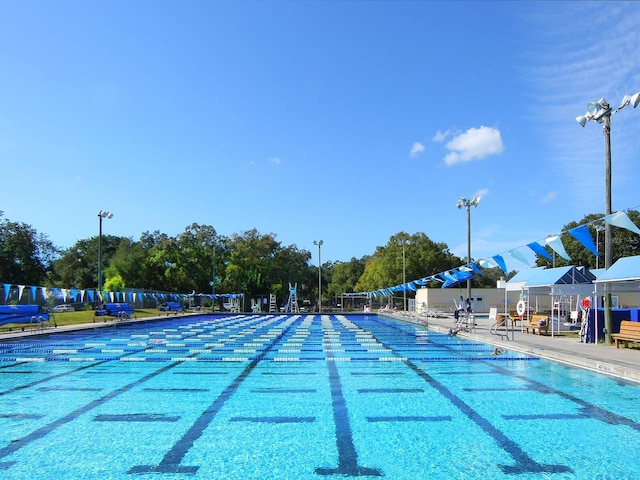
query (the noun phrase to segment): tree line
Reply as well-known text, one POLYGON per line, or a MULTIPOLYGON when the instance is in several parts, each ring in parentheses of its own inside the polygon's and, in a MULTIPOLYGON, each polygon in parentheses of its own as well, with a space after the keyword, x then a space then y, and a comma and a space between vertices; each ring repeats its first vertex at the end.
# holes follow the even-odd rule
MULTIPOLYGON (((297 284, 299 297, 315 303, 318 295, 318 266, 311 264, 311 251, 292 245, 282 245, 273 233, 263 234, 254 229, 229 236, 219 235, 213 226, 193 223, 178 235, 172 236, 156 231, 142 233, 139 239, 109 235, 102 235, 103 286, 105 290, 118 291, 129 288, 178 293, 243 293, 248 297, 276 294, 280 302, 288 293, 289 284, 297 284)), ((466 260, 452 254, 446 244, 432 240, 424 233, 408 234, 400 231, 369 255, 343 262, 326 261, 321 267, 323 304, 330 303, 345 292, 366 292, 397 285, 453 269, 465 264, 466 260)), ((64 249, 55 246, 46 236, 25 223, 9 221, 0 210, 0 283, 52 286, 65 288, 92 289, 98 285, 99 236, 79 240, 71 247, 64 249)), ((595 269, 595 256, 569 235, 563 235, 563 244, 572 261, 567 261, 552 254, 553 261, 537 256, 537 266, 582 265, 595 269)), ((638 254, 639 242, 638 236, 624 229, 614 228, 613 261, 621 257, 638 254)), ((497 280, 505 274, 498 267, 484 270, 472 279, 472 288, 495 287, 497 280)), ((589 213, 580 221, 567 224, 563 231, 585 223, 598 241, 601 254, 604 236, 594 222, 603 216, 589 213)), ((637 224, 638 212, 631 211, 628 216, 637 224)))

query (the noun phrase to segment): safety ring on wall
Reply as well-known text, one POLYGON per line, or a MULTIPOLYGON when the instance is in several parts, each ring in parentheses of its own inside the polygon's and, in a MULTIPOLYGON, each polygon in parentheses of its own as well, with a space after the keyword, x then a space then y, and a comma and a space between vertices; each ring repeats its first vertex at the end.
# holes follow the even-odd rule
POLYGON ((518 315, 522 317, 524 314, 526 309, 526 305, 524 301, 522 300, 520 300, 517 304, 516 310, 517 310, 518 315))

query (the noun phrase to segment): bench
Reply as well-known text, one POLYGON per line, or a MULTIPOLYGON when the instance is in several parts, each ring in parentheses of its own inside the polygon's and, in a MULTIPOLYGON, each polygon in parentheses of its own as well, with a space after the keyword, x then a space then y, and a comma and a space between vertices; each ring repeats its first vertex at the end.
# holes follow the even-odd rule
POLYGON ((102 307, 95 310, 95 316, 105 316, 116 317, 120 319, 127 319, 135 314, 135 310, 131 308, 128 303, 105 303, 102 307))
POLYGON ((627 320, 623 320, 620 324, 620 331, 611 335, 614 339, 616 348, 619 348, 619 342, 625 342, 625 348, 628 341, 633 341, 635 342, 640 341, 640 322, 635 322, 627 320))
POLYGON ((534 334, 537 329, 539 336, 543 331, 548 334, 549 324, 549 317, 550 316, 546 315, 535 314, 530 317, 529 323, 524 325, 527 334, 530 328, 534 334))
POLYGON ((166 302, 160 306, 160 311, 163 312, 174 312, 176 315, 178 311, 179 312, 184 311, 183 305, 178 302, 166 302))
MULTIPOLYGON (((28 324, 36 326, 38 328, 43 328, 46 326, 51 326, 49 318, 49 314, 37 305, 0 305, 0 325, 13 324, 28 324)), ((21 328, 24 330, 25 326, 21 328)))

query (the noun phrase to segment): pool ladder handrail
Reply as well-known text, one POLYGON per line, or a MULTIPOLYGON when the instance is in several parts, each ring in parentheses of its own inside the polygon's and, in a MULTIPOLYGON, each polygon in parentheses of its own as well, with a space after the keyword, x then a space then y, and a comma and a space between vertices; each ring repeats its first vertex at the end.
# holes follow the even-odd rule
POLYGON ((47 327, 51 328, 52 326, 50 319, 45 317, 41 315, 37 315, 36 317, 35 315, 31 317, 30 322, 30 326, 34 326, 34 322, 36 324, 34 329, 38 331, 42 331, 47 327))
POLYGON ((502 317, 502 319, 495 322, 490 328, 490 334, 500 336, 501 340, 505 339, 509 340, 508 333, 507 318, 502 317), (504 327, 504 334, 498 330, 500 327, 504 327))

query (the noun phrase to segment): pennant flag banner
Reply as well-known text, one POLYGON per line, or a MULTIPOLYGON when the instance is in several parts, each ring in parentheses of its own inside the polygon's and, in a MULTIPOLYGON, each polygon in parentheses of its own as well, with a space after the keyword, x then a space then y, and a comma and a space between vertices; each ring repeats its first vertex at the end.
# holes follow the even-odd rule
POLYGON ((481 267, 486 269, 491 268, 494 266, 491 261, 486 259, 483 259, 478 262, 481 267))
POLYGON ((531 266, 529 262, 523 254, 517 249, 513 249, 508 252, 508 253, 511 257, 527 265, 527 266, 531 266))
POLYGON ((508 270, 507 270, 505 262, 502 256, 498 255, 492 256, 492 260, 496 262, 496 263, 502 270, 507 276, 508 274, 508 270))
POLYGON ((559 236, 555 235, 547 238, 546 241, 547 243, 559 256, 568 261, 572 261, 570 257, 566 251, 559 236))
POLYGON ((586 225, 582 225, 568 230, 568 233, 572 235, 577 240, 586 248, 597 257, 600 257, 595 244, 594 245, 593 239, 589 230, 586 225))
POLYGON ((476 264, 477 263, 472 263, 471 266, 474 272, 480 275, 483 275, 481 271, 476 264))
POLYGON ((550 260, 552 260, 552 256, 551 255, 540 243, 536 242, 532 242, 527 245, 533 252, 550 260))
POLYGON ((631 220, 625 212, 620 211, 610 215, 604 217, 604 221, 611 225, 626 229, 640 235, 640 230, 631 220))
POLYGON ((5 304, 6 304, 9 294, 11 286, 11 284, 5 284, 7 283, 3 284, 4 288, 5 296, 4 300, 5 304))

